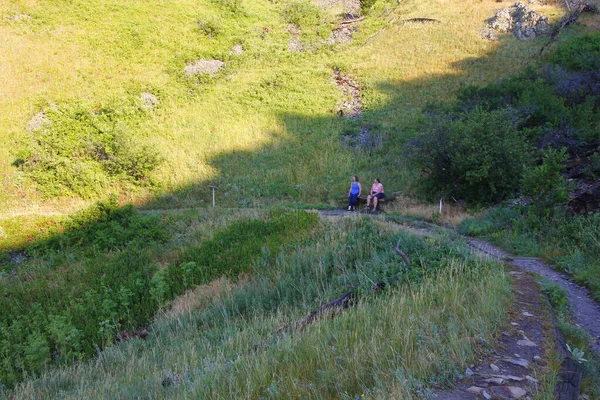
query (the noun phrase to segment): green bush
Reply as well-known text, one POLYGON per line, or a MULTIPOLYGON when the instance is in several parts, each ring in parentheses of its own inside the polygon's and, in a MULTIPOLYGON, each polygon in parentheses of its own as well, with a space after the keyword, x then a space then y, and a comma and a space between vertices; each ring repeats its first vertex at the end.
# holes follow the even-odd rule
POLYGON ((63 105, 45 110, 46 118, 51 122, 29 136, 28 147, 18 152, 14 165, 18 167, 37 184, 42 194, 48 197, 64 195, 75 195, 88 198, 100 193, 119 180, 128 180, 137 185, 147 184, 151 173, 160 161, 158 153, 149 147, 139 143, 127 132, 144 119, 145 111, 141 105, 135 102, 115 101, 115 105, 95 110, 88 105, 80 103, 63 105))
POLYGON ((592 71, 600 69, 600 33, 596 33, 584 36, 577 36, 559 44, 550 57, 549 60, 554 63, 562 66, 568 69, 578 71, 592 71))
POLYGON ((528 168, 524 171, 522 181, 522 193, 532 199, 539 215, 551 216, 556 204, 568 200, 569 196, 568 187, 568 181, 561 175, 561 171, 567 158, 566 150, 547 149, 543 153, 543 161, 541 165, 528 168))
POLYGON ((296 0, 284 5, 282 9, 282 14, 286 23, 292 24, 304 29, 316 27, 322 23, 324 19, 324 14, 319 8, 307 0, 296 0))
POLYGON ((427 172, 427 176, 422 179, 422 187, 429 196, 453 197, 480 204, 487 204, 502 200, 516 193, 523 168, 528 156, 529 147, 527 139, 517 128, 521 120, 514 110, 504 109, 489 111, 478 108, 472 112, 456 116, 443 116, 430 120, 427 130, 411 143, 407 155, 410 161, 417 167, 427 172))
POLYGON ((276 254, 281 245, 301 239, 318 223, 318 214, 277 210, 266 220, 242 220, 215 234, 213 238, 183 251, 176 261, 164 266, 164 244, 170 234, 158 216, 142 214, 130 207, 118 207, 114 198, 94 205, 63 222, 64 232, 30 246, 26 251, 32 258, 31 264, 21 266, 14 276, 0 284, 0 382, 11 386, 27 375, 38 373, 51 363, 67 363, 92 356, 97 350, 113 343, 117 332, 148 325, 157 310, 175 296, 196 284, 201 284, 224 275, 234 278, 240 273, 249 272, 256 261, 271 253, 276 254))

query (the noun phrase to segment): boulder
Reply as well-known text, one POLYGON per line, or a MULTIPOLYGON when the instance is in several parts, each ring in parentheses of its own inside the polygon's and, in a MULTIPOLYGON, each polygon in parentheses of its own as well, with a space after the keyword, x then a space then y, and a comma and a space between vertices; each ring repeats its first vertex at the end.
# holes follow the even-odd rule
POLYGON ((512 32, 519 40, 527 40, 549 32, 550 27, 548 18, 543 16, 531 9, 525 4, 521 2, 516 2, 510 9, 506 8, 498 10, 494 16, 486 21, 486 25, 481 33, 481 37, 488 40, 498 40, 498 34, 512 32))

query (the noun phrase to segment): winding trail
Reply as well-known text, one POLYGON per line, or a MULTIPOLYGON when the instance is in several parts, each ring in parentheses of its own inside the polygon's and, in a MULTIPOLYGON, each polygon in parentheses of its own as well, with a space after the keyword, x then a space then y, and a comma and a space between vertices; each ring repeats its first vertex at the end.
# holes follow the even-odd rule
MULTIPOLYGON (((574 322, 590 336, 590 345, 596 355, 600 358, 600 305, 591 296, 588 290, 574 282, 566 275, 555 270, 549 265, 539 258, 513 256, 507 252, 485 241, 462 236, 477 254, 499 260, 520 270, 533 272, 551 281, 566 290, 569 306, 574 322)), ((417 228, 397 222, 379 215, 382 220, 394 223, 402 229, 420 235, 427 236, 436 235, 430 228, 417 228)), ((355 217, 357 214, 341 210, 318 211, 321 217, 355 217)), ((432 228, 445 230, 458 235, 454 230, 432 224, 426 224, 432 228)))
POLYGON ((468 239, 469 245, 477 251, 492 257, 506 262, 522 270, 530 271, 534 272, 558 285, 566 290, 571 313, 573 319, 576 324, 587 332, 591 338, 590 344, 596 355, 600 357, 600 306, 591 296, 588 290, 574 282, 565 275, 553 269, 541 259, 529 257, 513 257, 508 253, 484 241, 473 239, 468 239))

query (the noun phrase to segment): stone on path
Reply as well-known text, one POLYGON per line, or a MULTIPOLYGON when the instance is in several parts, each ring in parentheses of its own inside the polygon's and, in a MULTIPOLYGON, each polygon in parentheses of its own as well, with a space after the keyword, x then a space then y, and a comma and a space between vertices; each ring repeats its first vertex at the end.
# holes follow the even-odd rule
POLYGON ((523 339, 525 340, 518 340, 517 343, 518 346, 537 347, 537 345, 533 342, 529 340, 523 339))
POLYGON ((525 390, 519 387, 511 386, 495 386, 490 388, 490 392, 498 398, 501 399, 518 399, 526 395, 527 393, 525 390))
POLYGON ((500 372, 500 368, 494 364, 490 364, 490 368, 493 372, 498 373, 496 372, 500 372))
POLYGON ((511 375, 496 375, 492 374, 491 376, 504 379, 504 380, 508 380, 520 382, 524 380, 524 378, 518 377, 511 375))
POLYGON ((474 386, 472 386, 465 390, 468 392, 476 394, 479 394, 485 389, 480 387, 474 386))
POLYGON ((515 365, 521 366, 525 368, 527 368, 529 367, 529 363, 527 360, 520 358, 518 359, 505 359, 505 361, 515 365))
POLYGON ((534 315, 526 311, 527 312, 523 312, 522 315, 525 316, 529 317, 533 317, 534 315))

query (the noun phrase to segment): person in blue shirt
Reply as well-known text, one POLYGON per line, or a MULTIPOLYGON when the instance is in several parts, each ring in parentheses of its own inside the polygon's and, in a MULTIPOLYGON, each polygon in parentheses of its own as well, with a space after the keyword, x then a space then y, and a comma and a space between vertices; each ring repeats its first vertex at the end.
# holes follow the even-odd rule
POLYGON ((349 200, 348 211, 356 211, 356 207, 358 199, 361 193, 362 189, 358 176, 354 175, 352 179, 352 181, 348 196, 349 200))

